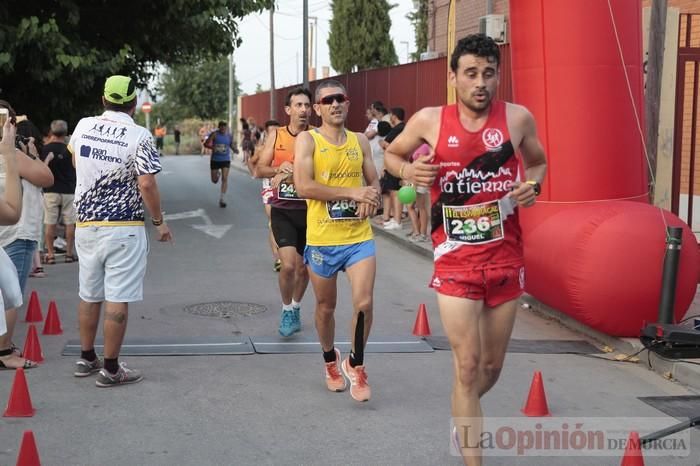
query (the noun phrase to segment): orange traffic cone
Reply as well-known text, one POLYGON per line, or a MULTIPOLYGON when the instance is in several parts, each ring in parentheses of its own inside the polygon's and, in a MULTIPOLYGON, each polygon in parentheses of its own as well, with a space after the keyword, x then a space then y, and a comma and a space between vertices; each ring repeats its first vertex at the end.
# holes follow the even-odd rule
POLYGON ((535 371, 526 403, 525 407, 521 410, 524 415, 531 417, 541 417, 550 416, 543 384, 541 372, 539 371, 535 371))
POLYGON ((24 371, 24 369, 20 368, 16 370, 15 377, 6 409, 3 415, 5 417, 32 417, 34 414, 34 409, 31 400, 24 371))
POLYGON ((55 301, 51 300, 49 304, 48 312, 42 334, 45 335, 60 335, 63 333, 61 324, 57 308, 55 301))
POLYGON ((16 466, 40 466, 40 460, 33 432, 30 429, 24 432, 17 460, 16 466))
POLYGON ((636 431, 632 431, 630 434, 625 451, 624 455, 622 459, 621 466, 644 466, 644 461, 641 449, 641 444, 639 436, 636 431))
POLYGON ((418 313, 414 325, 412 335, 420 337, 430 336, 431 334, 426 308, 425 304, 420 304, 418 313))
POLYGON ((26 312, 25 319, 26 322, 41 322, 43 319, 40 302, 36 291, 32 291, 29 302, 26 312))
POLYGON ((31 360, 35 362, 40 363, 44 361, 43 353, 41 347, 36 328, 33 324, 29 324, 28 331, 23 350, 23 356, 27 359, 31 360))

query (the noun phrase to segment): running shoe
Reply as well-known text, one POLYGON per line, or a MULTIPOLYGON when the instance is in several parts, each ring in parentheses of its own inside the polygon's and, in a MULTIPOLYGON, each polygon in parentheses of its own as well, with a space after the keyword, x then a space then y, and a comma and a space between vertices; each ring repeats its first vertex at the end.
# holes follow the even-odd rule
POLYGON ((99 371, 103 366, 102 362, 98 357, 93 361, 88 361, 81 358, 75 364, 74 377, 86 377, 94 373, 99 371))
POLYGON ((325 363, 325 379, 328 390, 336 392, 343 392, 346 388, 346 379, 342 376, 340 366, 341 356, 340 351, 336 348, 334 348, 336 356, 336 360, 331 362, 325 363))
POLYGON ((227 206, 226 202, 222 199, 220 200, 219 201, 219 207, 224 208, 227 206))
POLYGON ((287 337, 291 336, 296 331, 294 328, 294 311, 292 310, 287 311, 283 310, 281 315, 281 319, 279 328, 279 332, 281 336, 287 337))
POLYGON ((125 363, 119 363, 119 368, 116 374, 111 374, 104 368, 99 371, 96 381, 96 386, 104 388, 120 385, 131 384, 139 382, 144 379, 142 373, 139 371, 127 368, 125 363))
POLYGON ((293 306, 293 326, 294 332, 300 332, 301 330, 301 307, 299 306, 293 306))
POLYGON ((402 229, 401 225, 397 221, 392 219, 388 222, 383 223, 383 228, 386 230, 400 230, 402 229))
POLYGON ((342 371, 349 380, 351 385, 350 388, 350 393, 353 399, 361 402, 368 401, 371 396, 371 391, 370 387, 367 383, 367 375, 364 366, 362 365, 351 367, 349 363, 349 358, 345 358, 342 363, 342 371))

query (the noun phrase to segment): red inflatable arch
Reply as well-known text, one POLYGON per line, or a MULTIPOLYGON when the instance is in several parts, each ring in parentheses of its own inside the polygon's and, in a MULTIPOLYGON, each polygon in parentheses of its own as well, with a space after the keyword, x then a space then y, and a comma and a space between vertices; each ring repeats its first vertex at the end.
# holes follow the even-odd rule
POLYGON ((538 129, 548 156, 548 173, 538 205, 521 213, 525 242, 526 290, 541 301, 600 331, 617 336, 637 336, 643 323, 657 320, 665 240, 665 224, 684 228, 676 297, 675 317, 680 318, 688 308, 695 294, 698 274, 698 249, 695 237, 686 224, 672 214, 648 204, 646 164, 640 131, 643 105, 641 1, 637 0, 517 0, 510 3, 514 100, 528 107, 538 121, 538 129))

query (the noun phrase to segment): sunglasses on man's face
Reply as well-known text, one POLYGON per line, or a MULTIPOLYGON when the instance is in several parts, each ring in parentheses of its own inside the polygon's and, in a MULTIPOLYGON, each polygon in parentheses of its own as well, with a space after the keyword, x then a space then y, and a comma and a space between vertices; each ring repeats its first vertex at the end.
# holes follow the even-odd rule
POLYGON ((318 103, 325 105, 331 105, 335 101, 341 104, 347 102, 349 102, 349 98, 345 95, 341 93, 336 94, 332 94, 321 98, 318 103))

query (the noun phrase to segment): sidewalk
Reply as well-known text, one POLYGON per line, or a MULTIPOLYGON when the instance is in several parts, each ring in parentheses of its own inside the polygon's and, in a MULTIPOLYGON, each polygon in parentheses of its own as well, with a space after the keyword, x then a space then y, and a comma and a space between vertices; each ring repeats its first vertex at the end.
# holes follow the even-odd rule
MULTIPOLYGON (((546 320, 553 320, 588 339, 598 342, 598 346, 620 358, 639 352, 643 347, 639 339, 613 337, 597 331, 579 322, 566 314, 551 308, 545 305, 532 296, 526 294, 521 299, 523 309, 528 311, 546 320)), ((643 350, 636 356, 641 364, 670 380, 676 381, 694 390, 700 391, 700 358, 692 363, 679 362, 663 359, 653 353, 643 350)), ((410 241, 407 235, 411 230, 410 219, 404 219, 400 230, 387 230, 373 221, 372 223, 375 234, 393 240, 405 248, 431 258, 433 257, 432 242, 416 242, 410 241)), ((700 315, 700 287, 685 316, 700 315)))

